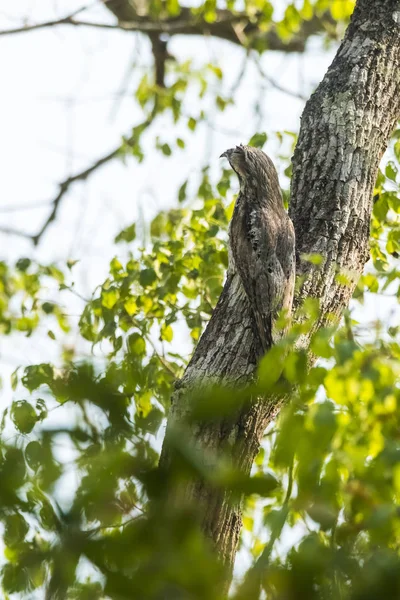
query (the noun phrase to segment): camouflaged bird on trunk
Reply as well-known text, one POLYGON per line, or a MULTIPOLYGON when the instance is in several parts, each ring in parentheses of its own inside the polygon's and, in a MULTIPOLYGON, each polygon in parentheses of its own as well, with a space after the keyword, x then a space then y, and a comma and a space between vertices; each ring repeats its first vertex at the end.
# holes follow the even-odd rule
POLYGON ((259 340, 260 357, 277 341, 278 333, 274 328, 279 311, 284 311, 290 316, 293 300, 295 277, 295 237, 293 225, 285 210, 277 172, 270 158, 263 152, 256 148, 242 145, 226 151, 221 156, 226 157, 239 178, 240 188, 229 230, 229 273, 238 273, 244 290, 250 302, 253 320, 255 337, 259 340))

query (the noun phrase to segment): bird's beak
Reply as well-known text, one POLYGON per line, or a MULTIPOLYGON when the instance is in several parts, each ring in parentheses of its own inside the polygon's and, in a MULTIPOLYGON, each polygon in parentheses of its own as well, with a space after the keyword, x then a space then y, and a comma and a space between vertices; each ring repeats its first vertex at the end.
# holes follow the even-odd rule
POLYGON ((226 151, 222 153, 219 158, 224 158, 224 157, 228 158, 228 151, 226 151))

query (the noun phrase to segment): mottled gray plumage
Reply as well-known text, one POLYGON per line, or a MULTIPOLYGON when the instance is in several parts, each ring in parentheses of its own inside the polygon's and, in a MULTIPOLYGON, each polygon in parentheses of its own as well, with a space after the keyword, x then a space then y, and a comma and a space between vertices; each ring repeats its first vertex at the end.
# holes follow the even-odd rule
POLYGON ((250 302, 255 328, 262 354, 270 348, 274 341, 274 324, 278 312, 284 309, 291 315, 295 277, 295 237, 293 225, 284 208, 277 172, 270 158, 259 149, 247 146, 238 146, 220 155, 227 157, 240 182, 240 188, 229 230, 229 270, 239 274, 245 292, 250 302))

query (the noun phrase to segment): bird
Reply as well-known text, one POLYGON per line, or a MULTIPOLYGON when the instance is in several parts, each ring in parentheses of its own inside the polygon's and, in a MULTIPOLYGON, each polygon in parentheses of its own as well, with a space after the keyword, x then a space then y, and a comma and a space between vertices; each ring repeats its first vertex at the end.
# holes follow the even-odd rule
POLYGON ((229 228, 228 257, 228 272, 232 275, 237 273, 250 305, 254 332, 257 340, 256 350, 259 359, 264 355, 285 331, 278 333, 275 325, 279 313, 284 310, 290 318, 293 300, 295 280, 295 231, 291 220, 285 210, 277 172, 271 159, 260 149, 250 146, 240 145, 222 152, 221 157, 226 157, 239 180, 240 187, 229 228))

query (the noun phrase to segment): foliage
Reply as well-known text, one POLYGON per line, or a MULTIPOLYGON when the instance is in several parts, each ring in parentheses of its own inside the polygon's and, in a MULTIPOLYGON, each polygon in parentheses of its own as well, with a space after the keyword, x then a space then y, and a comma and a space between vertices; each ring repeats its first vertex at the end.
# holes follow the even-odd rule
MULTIPOLYGON (((246 390, 208 389, 194 399, 188 417, 207 422, 231 417, 240 405, 271 394, 290 395, 290 402, 266 437, 249 478, 227 469, 224 459, 212 473, 204 469, 181 431, 175 440, 176 460, 168 471, 157 470, 161 439, 175 381, 181 377, 189 354, 175 342, 183 337, 196 344, 220 293, 228 262, 226 236, 234 201, 230 171, 224 170, 216 177, 205 165, 198 180, 188 176, 177 191, 177 207, 157 214, 149 226, 149 243, 139 245, 133 223, 116 236, 116 256, 111 259, 108 277, 81 306, 77 347, 57 354, 52 364, 32 364, 12 374, 13 399, 3 412, 0 431, 0 515, 5 549, 1 572, 3 598, 43 597, 45 585, 50 598, 155 600, 161 598, 218 600, 224 572, 200 531, 201 508, 176 501, 180 483, 194 477, 231 492, 233 503, 243 499, 244 531, 232 596, 238 600, 259 598, 263 589, 269 599, 370 599, 400 596, 400 519, 399 373, 400 343, 397 327, 371 329, 366 333, 349 312, 337 332, 325 329, 315 333, 310 346, 316 361, 307 371, 307 356, 294 345, 315 319, 319 308, 311 303, 304 308, 307 318, 261 361, 257 380, 246 390), (245 571, 243 556, 251 557, 252 565, 245 571), (84 358, 80 346, 93 352, 84 358)), ((184 133, 154 136, 154 148, 167 157, 181 150, 199 122, 206 120, 208 105, 224 111, 232 103, 235 93, 224 85, 224 75, 218 65, 170 62, 166 89, 156 85, 149 74, 142 77, 134 97, 146 118, 122 144, 120 156, 134 155, 139 161, 144 158, 143 135, 156 118, 168 114, 177 128, 184 123, 184 133)), ((3 335, 35 335, 43 328, 59 349, 72 327, 61 299, 73 291, 73 265, 40 265, 23 257, 13 266, 0 262, 0 330, 3 335)), ((394 261, 399 252, 399 186, 400 130, 393 137, 390 158, 377 177, 371 232, 371 264, 359 282, 353 302, 385 294, 400 299, 400 274, 394 261)), ((308 0, 288 4, 281 19, 275 23, 282 40, 295 34, 302 22, 329 10, 333 18, 345 24, 355 3, 342 0, 308 0)), ((270 1, 246 0, 245 11, 266 30, 274 18, 270 1)), ((291 176, 287 148, 293 146, 293 133, 277 133, 287 177, 291 176)), ((152 15, 179 15, 182 7, 176 2, 152 3, 152 15)), ((196 11, 208 22, 215 20, 216 2, 206 0, 196 11)), ((249 142, 262 148, 268 135, 258 130, 249 142)), ((255 38, 252 45, 260 54, 267 49, 255 38)))
MULTIPOLYGON (((398 546, 399 447, 398 387, 400 348, 397 333, 364 341, 350 315, 331 342, 332 331, 320 330, 310 343, 314 355, 321 358, 306 376, 306 356, 293 345, 318 313, 311 303, 308 318, 262 360, 256 387, 237 394, 212 389, 193 404, 194 418, 210 420, 230 415, 242 401, 261 395, 291 392, 291 401, 263 446, 249 481, 222 468, 211 474, 203 471, 182 437, 176 444, 180 459, 170 473, 156 472, 160 426, 167 411, 175 379, 183 372, 184 357, 172 352, 174 334, 184 325, 195 342, 219 295, 227 263, 226 228, 233 204, 224 207, 219 192, 226 193, 226 171, 215 185, 204 171, 194 208, 188 206, 161 213, 150 224, 151 242, 147 248, 134 247, 126 262, 113 257, 108 278, 84 307, 79 325, 82 336, 95 347, 106 344, 102 365, 76 359, 57 367, 50 364, 31 365, 13 375, 15 398, 2 420, 0 512, 6 549, 2 575, 3 593, 12 595, 40 588, 48 578, 50 590, 76 598, 157 598, 166 593, 174 597, 217 598, 222 571, 200 534, 196 507, 181 507, 169 501, 178 479, 196 476, 205 477, 211 485, 224 486, 246 496, 243 543, 255 560, 234 593, 235 598, 258 598, 260 585, 271 598, 375 598, 378 590, 392 597, 400 588, 398 546), (56 426, 47 426, 48 416, 54 414, 56 426)), ((56 301, 49 312, 36 298, 50 272, 63 290, 66 286, 60 270, 19 263, 15 270, 3 266, 10 300, 21 288, 32 301, 30 315, 41 305, 43 319, 59 310, 56 301)), ((385 231, 390 237, 394 225, 388 211, 381 217, 374 211, 373 243, 385 231)), ((383 269, 377 257, 372 275, 382 286, 393 271, 383 269)), ((380 175, 376 193, 396 201, 385 188, 393 183, 380 175)), ((133 227, 116 236, 119 243, 135 244, 133 227)), ((18 324, 18 315, 7 320, 18 324)))
POLYGON ((20 258, 13 267, 7 265, 4 261, 0 262, 0 330, 3 335, 8 335, 16 330, 30 336, 44 316, 53 317, 52 321, 57 323, 63 332, 68 332, 69 328, 68 321, 64 311, 55 303, 43 298, 44 294, 56 283, 57 287, 66 287, 64 273, 55 265, 44 266, 35 264, 28 258, 20 258))

